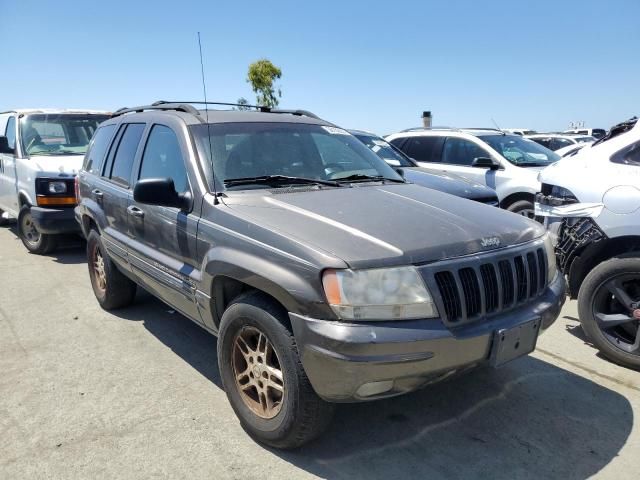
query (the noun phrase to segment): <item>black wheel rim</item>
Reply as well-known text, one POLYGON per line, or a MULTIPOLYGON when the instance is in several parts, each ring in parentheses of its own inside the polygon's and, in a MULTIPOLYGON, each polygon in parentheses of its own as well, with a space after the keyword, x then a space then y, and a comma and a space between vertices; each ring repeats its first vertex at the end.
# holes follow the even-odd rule
POLYGON ((629 354, 640 355, 640 273, 628 273, 614 276, 606 280, 596 289, 592 305, 593 315, 600 330, 609 343, 618 349, 629 354))

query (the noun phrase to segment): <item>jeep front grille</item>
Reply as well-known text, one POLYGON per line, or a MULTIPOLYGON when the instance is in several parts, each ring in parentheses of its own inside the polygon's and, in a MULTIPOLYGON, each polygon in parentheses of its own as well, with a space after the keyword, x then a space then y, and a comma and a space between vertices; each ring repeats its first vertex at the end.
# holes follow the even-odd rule
POLYGON ((434 267, 433 279, 442 303, 445 322, 454 325, 472 322, 488 315, 494 315, 526 303, 541 294, 545 289, 547 280, 546 276, 547 272, 546 256, 543 247, 536 248, 494 257, 479 257, 451 262, 443 267, 434 267))

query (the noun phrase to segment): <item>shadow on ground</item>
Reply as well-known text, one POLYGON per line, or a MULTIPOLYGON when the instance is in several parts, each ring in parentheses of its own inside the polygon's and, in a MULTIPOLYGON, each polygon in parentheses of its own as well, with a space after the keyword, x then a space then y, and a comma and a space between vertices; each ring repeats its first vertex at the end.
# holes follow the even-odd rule
MULTIPOLYGON (((479 478, 496 479, 541 478, 585 479, 594 475, 614 459, 627 440, 633 424, 633 410, 624 396, 568 371, 532 357, 526 357, 497 370, 479 370, 406 396, 372 403, 340 405, 331 427, 319 440, 297 451, 287 452, 267 449, 273 454, 310 473, 329 479, 356 478, 479 478)), ((217 386, 221 386, 216 360, 216 341, 212 336, 147 293, 142 291, 135 306, 117 312, 124 318, 141 321, 150 332, 217 386)))
MULTIPOLYGON (((53 259, 54 262, 65 264, 75 264, 86 263, 86 244, 83 238, 77 235, 69 234, 71 235, 60 235, 58 239, 58 246, 54 251, 44 256, 53 259)), ((22 242, 18 236, 17 225, 14 221, 8 226, 8 230, 12 232, 17 242, 22 242)), ((26 247, 24 252, 28 253, 26 247)))

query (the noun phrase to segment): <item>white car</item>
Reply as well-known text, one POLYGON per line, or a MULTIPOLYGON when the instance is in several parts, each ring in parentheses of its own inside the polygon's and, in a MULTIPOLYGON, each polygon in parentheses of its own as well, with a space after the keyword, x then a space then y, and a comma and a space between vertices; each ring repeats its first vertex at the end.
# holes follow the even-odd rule
POLYGON ((562 158, 573 156, 580 150, 585 147, 591 145, 588 143, 579 143, 575 144, 572 144, 554 151, 562 158))
POLYGON ((76 204, 74 177, 82 165, 84 155, 94 132, 99 124, 110 116, 106 112, 79 110, 22 109, 0 113, 0 223, 5 223, 11 218, 18 218, 18 233, 26 248, 33 253, 46 254, 55 248, 59 234, 80 232, 73 209, 76 204))
POLYGON ((525 128, 505 128, 500 130, 504 131, 503 132, 511 134, 523 136, 526 135, 534 134, 538 133, 534 130, 529 129, 525 128))
POLYGON ((549 149, 557 152, 558 150, 572 145, 584 143, 592 143, 596 141, 596 138, 586 135, 555 134, 551 133, 539 134, 527 135, 526 137, 540 144, 549 149))
POLYGON ((569 134, 575 134, 591 136, 597 139, 604 137, 607 133, 605 129, 599 128, 578 128, 566 130, 562 133, 569 134))
POLYGON ((534 195, 541 189, 537 176, 541 169, 560 159, 555 153, 530 140, 518 135, 511 135, 497 129, 483 129, 419 128, 408 130, 387 136, 386 140, 417 161, 419 165, 442 171, 452 172, 475 182, 488 186, 496 191, 502 208, 533 218, 534 214, 534 195))
POLYGON ((536 214, 545 217, 550 229, 557 235, 556 254, 559 267, 567 277, 570 297, 578 299, 579 315, 583 328, 594 344, 608 357, 619 363, 640 369, 640 125, 635 118, 613 127, 608 134, 590 147, 582 149, 572 157, 564 159, 548 167, 540 174, 541 192, 536 197, 536 214))

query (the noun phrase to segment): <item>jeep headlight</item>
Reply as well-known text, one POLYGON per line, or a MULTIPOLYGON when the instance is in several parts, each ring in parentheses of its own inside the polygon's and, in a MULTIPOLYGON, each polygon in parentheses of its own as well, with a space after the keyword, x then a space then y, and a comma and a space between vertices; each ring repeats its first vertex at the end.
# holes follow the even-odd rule
POLYGON ((48 193, 54 194, 58 194, 65 193, 67 190, 67 186, 66 182, 62 181, 49 181, 47 189, 48 193))
POLYGON ((555 254, 555 250, 551 236, 549 233, 546 233, 544 237, 544 246, 547 258, 548 269, 547 272, 547 278, 549 284, 554 280, 557 273, 557 262, 555 254))
POLYGON ((340 318, 354 320, 389 320, 412 319, 436 317, 438 313, 432 298, 419 273, 414 267, 397 267, 362 270, 326 270, 323 274, 323 285, 327 299, 332 308, 340 318))

